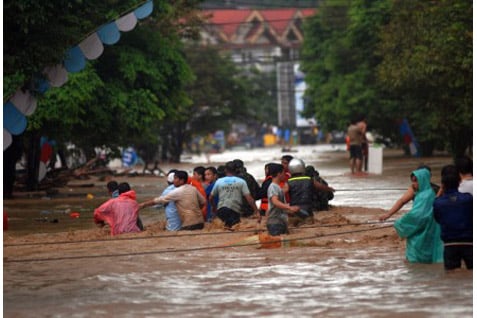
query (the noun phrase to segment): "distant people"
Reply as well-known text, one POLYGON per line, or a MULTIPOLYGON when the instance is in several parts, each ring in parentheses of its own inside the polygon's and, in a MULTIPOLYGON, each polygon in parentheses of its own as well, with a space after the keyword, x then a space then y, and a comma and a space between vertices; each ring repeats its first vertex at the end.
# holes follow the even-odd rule
POLYGON ((364 133, 362 125, 358 124, 359 120, 353 120, 349 126, 348 125, 347 135, 349 138, 350 163, 351 175, 361 175, 362 173, 363 150, 362 149, 363 138, 364 133))
MULTIPOLYGON (((236 159, 232 161, 235 165, 236 171, 236 176, 245 180, 246 183, 249 190, 250 194, 254 200, 259 200, 259 196, 258 198, 260 187, 255 178, 249 173, 247 171, 242 160, 236 159)), ((244 199, 242 203, 241 209, 243 217, 247 217, 253 215, 254 211, 245 199, 244 199)))
MULTIPOLYGON (((380 221, 384 221, 389 218, 396 213, 405 205, 409 202, 414 199, 415 195, 415 191, 416 191, 413 185, 411 184, 405 192, 394 204, 388 212, 388 213, 381 215, 379 218, 380 221)), ((439 186, 433 183, 430 183, 432 189, 436 195, 439 195, 439 186)), ((421 165, 416 169, 427 169, 431 175, 431 169, 429 166, 425 165, 421 165)))
MULTIPOLYGON (((175 203, 174 201, 170 201, 164 204, 164 208, 166 220, 166 231, 178 231, 182 228, 182 223, 175 203)), ((165 196, 171 192, 176 188, 174 184, 174 176, 177 169, 171 169, 167 175, 167 181, 168 185, 162 192, 161 196, 165 196)))
POLYGON ((137 224, 139 213, 139 206, 136 200, 136 195, 135 191, 131 189, 128 183, 122 183, 118 185, 119 195, 117 198, 111 198, 96 209, 95 209, 93 218, 95 223, 102 227, 107 223, 110 227, 112 236, 125 233, 140 232, 141 230, 137 224))
MULTIPOLYGON (((205 180, 207 184, 206 188, 205 189, 207 201, 207 207, 206 222, 211 222, 211 220, 215 217, 212 204, 209 202, 208 198, 210 195, 217 179, 217 170, 215 167, 211 166, 205 169, 205 180)), ((218 202, 218 196, 216 196, 215 199, 215 206, 217 206, 218 202)))
POLYGON ((107 187, 109 195, 113 198, 115 198, 119 196, 118 183, 117 181, 112 180, 107 183, 107 187))
POLYGON ((411 182, 415 192, 414 202, 411 210, 403 216, 394 222, 394 227, 401 238, 406 238, 406 260, 412 263, 437 263, 443 261, 443 245, 440 236, 440 228, 434 219, 433 214, 433 204, 435 197, 435 193, 431 186, 430 179, 431 173, 426 169, 417 169, 412 172, 411 177, 411 182))
POLYGON ((444 243, 444 266, 446 270, 451 270, 461 268, 461 261, 464 261, 467 269, 473 269, 473 196, 468 193, 463 193, 458 191, 460 179, 459 173, 455 165, 448 165, 443 167, 441 172, 443 195, 437 198, 433 204, 435 221, 440 224, 441 230, 441 238, 444 243))
POLYGON ((473 161, 467 156, 462 156, 455 159, 455 165, 459 173, 460 177, 460 182, 458 190, 463 193, 469 193, 473 196, 473 161))
POLYGON ((204 228, 204 218, 202 214, 202 208, 206 203, 205 199, 194 186, 188 183, 189 177, 186 171, 177 170, 174 174, 173 184, 176 188, 167 194, 142 203, 140 204, 140 208, 144 208, 150 206, 160 203, 167 203, 172 201, 175 202, 182 224, 181 230, 198 230, 204 228))
POLYGON ((294 214, 300 211, 300 206, 296 205, 292 206, 285 202, 285 196, 279 184, 284 181, 285 175, 283 166, 281 164, 271 163, 269 166, 269 173, 272 178, 272 183, 269 185, 267 193, 268 200, 267 221, 266 225, 268 231, 271 236, 276 236, 288 233, 288 214, 294 214))
POLYGON ((242 200, 245 198, 253 211, 258 217, 260 215, 255 204, 255 200, 251 195, 246 183, 243 179, 236 176, 236 167, 233 161, 228 161, 225 166, 225 177, 217 179, 215 184, 209 197, 209 202, 213 205, 213 210, 218 218, 224 222, 225 226, 230 228, 234 225, 239 223, 242 213, 241 209, 242 205, 242 200), (216 206, 215 199, 218 195, 219 202, 216 206))
POLYGON ((359 128, 360 128, 362 132, 362 136, 361 145, 363 158, 361 164, 361 171, 368 171, 368 162, 369 148, 369 144, 366 136, 367 128, 367 122, 365 117, 361 116, 359 119, 357 124, 359 128))
POLYGON ((289 168, 291 176, 288 180, 288 191, 291 205, 295 206, 296 205, 300 206, 300 212, 288 218, 291 225, 298 226, 306 223, 309 224, 314 224, 313 205, 314 195, 316 191, 335 192, 333 188, 320 183, 309 176, 306 175, 305 164, 301 159, 293 158, 289 164, 289 168))

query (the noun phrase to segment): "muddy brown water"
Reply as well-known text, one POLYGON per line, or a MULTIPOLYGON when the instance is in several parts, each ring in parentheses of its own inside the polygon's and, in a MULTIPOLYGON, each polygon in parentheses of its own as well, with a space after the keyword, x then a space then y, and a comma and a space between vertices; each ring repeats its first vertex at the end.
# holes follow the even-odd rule
MULTIPOLYGON (((73 181, 56 196, 19 194, 16 199, 4 201, 4 209, 9 213, 9 230, 4 233, 3 294, 3 312, 6 317, 263 317, 472 317, 472 271, 445 273, 441 265, 406 264, 403 260, 403 250, 373 241, 358 248, 315 246, 295 248, 265 249, 238 247, 223 249, 192 249, 202 242, 192 240, 176 243, 188 247, 176 253, 171 245, 171 252, 143 254, 137 252, 140 244, 133 240, 118 245, 106 241, 68 246, 62 244, 40 245, 49 240, 48 233, 93 231, 92 217, 93 209, 107 199, 103 182, 92 176, 91 180, 73 181), (24 236, 36 243, 26 248, 7 245, 12 242, 21 242, 24 236), (119 253, 127 254, 121 257, 81 257, 87 255, 119 253), (14 262, 15 257, 30 259, 32 254, 41 261, 14 262), (70 218, 70 212, 80 212, 80 218, 70 218), (81 187, 77 185, 92 183, 94 187, 81 187), (79 257, 61 258, 62 254, 79 257)), ((317 167, 323 177, 337 190, 331 205, 342 207, 389 208, 409 184, 409 173, 422 162, 431 165, 435 183, 441 167, 451 161, 450 157, 442 155, 431 158, 406 158, 398 151, 384 150, 383 174, 358 178, 348 175, 347 154, 340 146, 300 146, 292 154, 317 167)), ((264 163, 278 160, 283 154, 279 148, 229 152, 210 156, 215 165, 238 157, 244 161, 250 173, 262 180, 264 163)), ((164 189, 165 179, 160 177, 117 177, 118 181, 128 181, 137 192, 139 202, 157 195, 164 189)), ((162 210, 150 208, 142 211, 141 216, 147 227, 163 219, 162 210)), ((189 170, 195 165, 207 165, 204 157, 196 156, 178 167, 189 170)), ((377 216, 370 212, 355 217, 357 221, 375 220, 377 216)), ((143 244, 167 244, 166 237, 143 244)), ((163 170, 179 166, 163 165, 163 170)), ((351 235, 343 239, 353 240, 351 235)))

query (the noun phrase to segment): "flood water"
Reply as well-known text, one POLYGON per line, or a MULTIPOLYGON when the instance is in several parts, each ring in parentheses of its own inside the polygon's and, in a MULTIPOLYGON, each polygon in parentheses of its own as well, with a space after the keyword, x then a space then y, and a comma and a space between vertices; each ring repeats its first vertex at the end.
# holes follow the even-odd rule
MULTIPOLYGON (((373 245, 357 250, 317 247, 285 248, 270 250, 246 247, 151 254, 110 258, 85 258, 32 262, 3 262, 3 312, 5 317, 407 317, 471 317, 473 312, 473 278, 472 271, 444 272, 442 264, 426 265, 405 263, 401 251, 373 245)), ((349 177, 345 151, 337 146, 309 147, 299 147, 300 158, 318 168, 321 175, 337 190, 332 205, 389 208, 409 184, 409 174, 422 160, 432 167, 434 175, 438 175, 441 167, 449 162, 449 158, 403 159, 397 154, 384 159, 384 174, 358 178, 349 177)), ((216 154, 211 159, 216 163, 238 158, 244 160, 248 170, 260 180, 263 176, 263 163, 278 160, 283 153, 275 149, 216 154)), ((63 210, 66 203, 43 200, 38 212, 60 206, 63 210)), ((138 184, 132 178, 130 182, 144 198, 156 194, 138 184)), ((8 209, 13 209, 18 217, 22 208, 8 201, 8 209)), ((200 158, 191 158, 193 164, 203 164, 200 158)), ((87 201, 71 204, 87 208, 87 201)), ((33 209, 29 202, 25 202, 22 209, 33 209)), ((52 245, 53 250, 62 245, 52 245)))

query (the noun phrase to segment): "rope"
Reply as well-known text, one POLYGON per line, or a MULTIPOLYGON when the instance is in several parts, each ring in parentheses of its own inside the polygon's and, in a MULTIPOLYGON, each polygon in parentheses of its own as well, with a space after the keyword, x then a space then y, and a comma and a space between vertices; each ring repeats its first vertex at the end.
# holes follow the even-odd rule
MULTIPOLYGON (((9 247, 39 246, 46 245, 76 244, 85 243, 113 242, 116 241, 141 240, 159 238, 172 238, 192 236, 197 236, 218 235, 229 234, 250 233, 263 232, 266 230, 260 229, 261 230, 254 229, 252 230, 228 231, 212 232, 191 233, 187 233, 179 235, 175 234, 165 235, 155 235, 140 237, 134 237, 107 239, 84 240, 72 241, 61 241, 21 243, 8 244, 4 244, 4 248, 9 247)), ((394 222, 394 220, 389 220, 383 222, 379 221, 375 221, 359 223, 328 224, 322 224, 306 226, 300 226, 300 228, 304 229, 326 227, 359 226, 364 225, 383 224, 387 223, 394 222)))
POLYGON ((338 192, 345 191, 356 192, 360 192, 377 191, 404 191, 408 189, 404 188, 365 188, 361 188, 359 189, 334 189, 338 192))
MULTIPOLYGON (((23 263, 47 261, 73 260, 82 259, 89 259, 109 257, 116 257, 135 256, 170 253, 189 252, 208 250, 229 248, 233 247, 252 246, 260 245, 262 243, 245 243, 239 245, 199 247, 186 249, 175 249, 151 251, 131 253, 105 254, 81 256, 69 256, 49 258, 14 259, 10 261, 8 258, 4 259, 4 263, 23 263)), ((315 234, 315 235, 298 238, 286 239, 287 242, 306 240, 316 238, 321 238, 340 235, 364 232, 369 231, 378 230, 386 228, 392 227, 392 225, 388 225, 375 228, 340 232, 321 235, 315 234)))

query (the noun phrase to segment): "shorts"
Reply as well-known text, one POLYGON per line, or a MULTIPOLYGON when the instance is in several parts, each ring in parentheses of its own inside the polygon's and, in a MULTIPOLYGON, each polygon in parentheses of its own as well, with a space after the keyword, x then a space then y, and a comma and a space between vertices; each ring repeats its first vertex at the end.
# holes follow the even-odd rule
POLYGON ((472 243, 464 244, 455 244, 455 245, 451 243, 450 245, 445 245, 444 250, 444 266, 446 270, 451 270, 461 268, 461 261, 464 260, 467 269, 473 269, 473 247, 472 243))
POLYGON ((224 222, 226 227, 230 227, 240 222, 240 214, 227 207, 223 207, 219 209, 218 209, 216 214, 218 218, 224 222))
POLYGON ((288 232, 288 229, 286 224, 282 223, 275 223, 271 224, 267 224, 267 229, 270 235, 272 236, 276 236, 289 233, 288 232))
POLYGON ((363 158, 362 146, 360 145, 350 145, 350 159, 352 159, 354 158, 362 160, 363 158))

